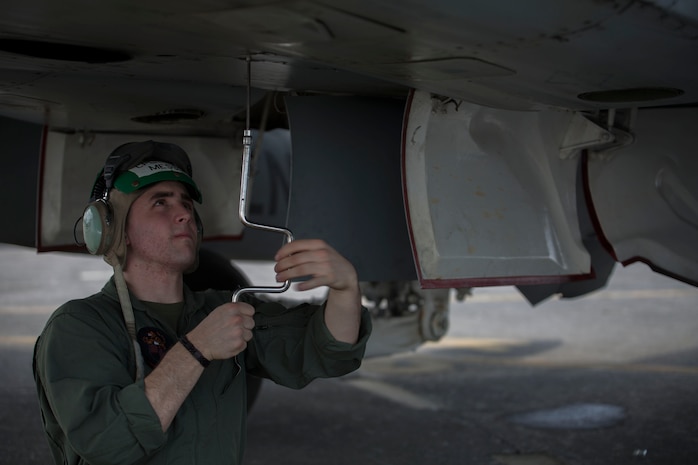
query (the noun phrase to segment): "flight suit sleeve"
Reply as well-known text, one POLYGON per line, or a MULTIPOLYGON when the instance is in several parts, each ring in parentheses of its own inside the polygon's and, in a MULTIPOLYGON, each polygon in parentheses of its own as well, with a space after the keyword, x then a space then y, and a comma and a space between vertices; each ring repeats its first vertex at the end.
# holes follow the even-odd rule
POLYGON ((166 444, 167 437, 154 410, 145 395, 144 381, 133 382, 129 341, 125 330, 113 328, 91 308, 79 308, 83 305, 77 302, 71 309, 59 313, 50 320, 37 344, 35 352, 35 375, 46 400, 43 414, 45 423, 56 422, 54 431, 47 423, 47 432, 52 443, 65 442, 61 447, 72 449, 64 451, 65 455, 76 455, 93 464, 117 464, 133 463, 155 452, 166 444))
POLYGON ((352 344, 336 340, 325 325, 324 316, 325 305, 315 305, 305 304, 288 309, 278 303, 263 303, 255 305, 255 330, 246 352, 246 365, 249 372, 255 375, 268 378, 279 384, 296 389, 302 388, 314 379, 342 376, 359 368, 366 349, 366 344, 372 328, 368 309, 362 308, 360 332, 358 342, 352 344))

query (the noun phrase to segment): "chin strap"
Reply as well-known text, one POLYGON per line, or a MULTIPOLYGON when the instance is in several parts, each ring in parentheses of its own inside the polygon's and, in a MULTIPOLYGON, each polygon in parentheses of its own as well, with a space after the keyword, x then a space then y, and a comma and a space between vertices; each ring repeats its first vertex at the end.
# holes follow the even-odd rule
POLYGON ((135 380, 138 381, 144 378, 144 363, 140 347, 136 338, 136 329, 135 318, 127 286, 123 275, 123 271, 120 263, 116 262, 113 266, 116 287, 122 310, 123 317, 130 337, 132 342, 132 346, 136 367, 135 380))

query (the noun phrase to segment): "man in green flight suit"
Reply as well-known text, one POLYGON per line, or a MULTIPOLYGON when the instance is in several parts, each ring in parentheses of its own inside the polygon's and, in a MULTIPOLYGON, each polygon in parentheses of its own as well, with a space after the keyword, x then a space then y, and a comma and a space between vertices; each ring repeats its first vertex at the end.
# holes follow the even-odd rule
POLYGON ((89 252, 103 255, 115 273, 99 294, 64 304, 50 318, 35 347, 34 370, 44 427, 57 464, 241 464, 244 450, 246 415, 246 373, 264 377, 291 388, 300 388, 316 378, 340 376, 359 368, 371 328, 370 319, 362 304, 354 266, 322 240, 296 240, 285 245, 274 255, 278 282, 310 276, 296 286, 302 291, 326 285, 329 289, 324 305, 303 304, 291 309, 249 296, 234 304, 228 291, 193 292, 183 283, 183 274, 196 267, 202 227, 194 206, 202 197, 194 181, 188 156, 178 145, 149 141, 124 144, 110 154, 98 179, 82 221, 89 252))

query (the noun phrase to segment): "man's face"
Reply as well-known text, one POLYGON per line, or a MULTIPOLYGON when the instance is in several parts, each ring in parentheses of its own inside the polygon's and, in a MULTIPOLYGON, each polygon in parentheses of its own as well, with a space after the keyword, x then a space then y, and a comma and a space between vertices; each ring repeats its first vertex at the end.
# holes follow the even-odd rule
POLYGON ((133 202, 127 218, 126 233, 128 251, 127 268, 132 270, 135 266, 152 268, 154 272, 162 269, 167 271, 182 272, 188 269, 196 260, 197 231, 195 222, 193 201, 184 185, 175 181, 164 181, 145 188, 144 192, 133 202))

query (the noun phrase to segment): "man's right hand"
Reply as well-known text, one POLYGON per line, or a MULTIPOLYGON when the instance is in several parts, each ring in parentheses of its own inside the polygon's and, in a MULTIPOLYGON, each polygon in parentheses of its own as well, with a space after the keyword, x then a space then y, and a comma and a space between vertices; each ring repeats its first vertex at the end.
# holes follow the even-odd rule
POLYGON ((214 310, 186 336, 196 348, 209 360, 232 358, 247 348, 247 342, 252 339, 252 331, 256 325, 253 318, 255 311, 251 305, 244 303, 231 303, 222 304, 214 310))
MULTIPOLYGON (((163 432, 167 430, 186 397, 191 391, 204 370, 203 366, 194 359, 184 346, 177 344, 168 352, 160 363, 145 379, 145 394, 159 418, 163 432)), ((187 338, 208 360, 232 358, 244 350, 252 336, 254 325, 254 308, 248 304, 231 302, 220 306, 213 310, 203 321, 187 334, 187 338)))

